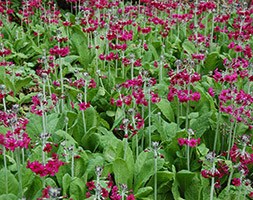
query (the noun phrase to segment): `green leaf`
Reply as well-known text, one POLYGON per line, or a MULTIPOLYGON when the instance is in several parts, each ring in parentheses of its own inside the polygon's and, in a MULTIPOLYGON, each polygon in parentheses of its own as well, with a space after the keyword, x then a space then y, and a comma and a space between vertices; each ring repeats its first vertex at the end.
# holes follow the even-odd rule
POLYGON ((232 185, 231 187, 230 185, 230 189, 228 193, 228 187, 224 188, 221 192, 218 197, 219 200, 222 199, 236 200, 241 199, 239 200, 244 199, 245 199, 244 193, 242 191, 246 190, 246 188, 242 188, 240 191, 240 188, 244 186, 237 187, 236 187, 232 185))
POLYGON ((1 169, 0 174, 0 182, 3 184, 0 184, 0 194, 4 194, 6 193, 5 186, 5 181, 6 183, 5 179, 5 177, 7 173, 8 183, 8 192, 16 195, 18 194, 19 186, 19 184, 16 178, 15 177, 9 170, 1 169))
POLYGON ((195 119, 199 117, 199 112, 191 112, 188 116, 189 119, 195 119))
POLYGON ((89 107, 89 108, 85 110, 85 112, 86 126, 88 131, 90 128, 96 127, 98 122, 98 118, 99 116, 97 114, 96 109, 95 111, 94 107, 89 107))
POLYGON ((200 138, 204 133, 210 126, 210 122, 209 119, 212 115, 212 112, 208 112, 202 115, 194 121, 192 125, 191 124, 191 128, 195 133, 197 138, 200 138))
POLYGON ((78 178, 76 178, 71 182, 69 192, 72 197, 72 194, 75 198, 74 199, 78 200, 82 200, 84 198, 85 194, 85 183, 82 179, 78 178))
POLYGON ((195 52, 196 54, 196 48, 194 44, 190 41, 188 39, 184 41, 182 45, 183 50, 185 51, 190 55, 194 54, 195 52))
POLYGON ((182 171, 177 172, 176 176, 176 180, 179 184, 180 189, 184 194, 184 190, 185 192, 187 188, 191 187, 191 184, 193 179, 196 175, 195 173, 185 170, 180 170, 182 171))
MULTIPOLYGON (((154 173, 154 157, 153 152, 141 152, 137 158, 135 165, 134 174, 135 178, 133 179, 135 180, 134 187, 134 191, 137 192, 140 187, 143 186, 154 173)), ((164 161, 163 159, 158 158, 157 165, 157 170, 159 170, 163 167, 164 161)))
POLYGON ((159 56, 155 47, 151 44, 149 46, 150 51, 151 51, 154 58, 154 60, 158 60, 159 58, 159 56))
POLYGON ((32 78, 30 77, 26 77, 21 79, 20 79, 16 81, 15 82, 15 94, 16 94, 24 87, 28 85, 29 85, 29 84, 32 80, 32 78))
POLYGON ((11 77, 6 77, 6 75, 3 81, 4 84, 8 90, 12 90, 15 94, 15 87, 13 83, 10 78, 11 77))
POLYGON ((31 185, 25 193, 25 196, 29 197, 33 197, 34 198, 37 194, 39 192, 42 190, 43 186, 41 178, 36 176, 33 176, 33 181, 31 185))
POLYGON ((78 159, 74 159, 74 173, 75 177, 80 177, 80 179, 85 172, 87 165, 87 164, 83 158, 82 157, 78 159))
POLYGON ((182 200, 181 196, 180 195, 179 189, 179 185, 177 181, 175 180, 174 179, 172 186, 172 192, 174 199, 181 200, 182 200))
POLYGON ((66 164, 64 165, 59 168, 59 172, 57 173, 56 174, 57 182, 59 183, 60 187, 63 187, 62 177, 63 178, 65 174, 70 174, 71 172, 70 165, 66 164))
POLYGON ((153 190, 153 188, 149 186, 148 187, 144 187, 139 189, 137 193, 135 195, 136 198, 140 198, 147 197, 153 190))
MULTIPOLYGON (((159 193, 165 193, 169 191, 171 189, 169 188, 168 187, 169 182, 173 183, 172 182, 175 175, 173 172, 167 171, 158 171, 157 174, 157 184, 159 193)), ((154 184, 154 176, 152 176, 149 181, 147 185, 148 186, 152 186, 153 188, 154 184)))
POLYGON ((158 103, 156 104, 162 113, 170 122, 174 122, 175 118, 174 113, 169 101, 167 99, 163 99, 158 103))
MULTIPOLYGON (((133 176, 134 176, 133 172, 134 174, 134 162, 133 153, 130 147, 128 146, 130 145, 127 145, 126 152, 126 156, 125 160, 127 165, 128 171, 129 169, 128 178, 129 176, 128 187, 131 188, 132 188, 133 176)), ((123 158, 124 156, 125 143, 123 143, 127 141, 119 141, 116 150, 117 154, 117 158, 123 158)))
POLYGON ((219 65, 222 60, 220 57, 218 52, 212 52, 208 54, 204 62, 204 66, 203 71, 204 74, 207 74, 212 71, 215 70, 216 67, 217 69, 218 63, 219 65))
POLYGON ((114 123, 111 129, 111 131, 115 129, 113 128, 116 128, 121 122, 124 117, 124 111, 120 108, 118 107, 116 111, 114 123))
POLYGON ((18 197, 13 194, 3 194, 5 195, 0 195, 0 200, 18 200, 18 197))
POLYGON ((168 123, 163 120, 159 121, 158 119, 155 119, 155 121, 154 125, 156 126, 157 130, 159 133, 162 140, 162 141, 166 141, 170 140, 176 136, 178 125, 175 123, 168 123))
MULTIPOLYGON (((34 96, 38 93, 33 92, 35 93, 30 93, 22 96, 20 95, 18 103, 20 105, 26 103, 30 103, 31 101, 32 96, 34 96)), ((22 94, 21 92, 20 94, 22 94)))
POLYGON ((53 136, 53 138, 55 143, 59 143, 64 140, 66 141, 66 146, 69 146, 74 145, 74 147, 77 143, 73 137, 71 136, 66 132, 62 130, 58 130, 58 132, 57 130, 53 136))
POLYGON ((127 165, 126 161, 120 158, 116 159, 113 163, 113 172, 115 176, 115 180, 117 185, 122 184, 128 184, 129 182, 129 174, 130 172, 127 165))
POLYGON ((63 176, 62 181, 63 196, 64 195, 66 195, 70 186, 72 180, 71 176, 67 173, 63 176))
POLYGON ((115 115, 115 111, 112 111, 108 110, 107 112, 106 110, 106 114, 110 117, 114 117, 115 115))
MULTIPOLYGON (((42 125, 42 117, 28 112, 27 117, 29 120, 29 122, 26 129, 29 135, 32 139, 37 139, 37 137, 41 134, 43 130, 42 125)), ((47 116, 47 118, 46 131, 52 134, 52 135, 57 131, 61 129, 63 129, 63 127, 65 127, 64 119, 64 115, 60 115, 56 113, 54 113, 47 116)))
POLYGON ((204 143, 202 143, 198 146, 197 145, 197 150, 200 154, 202 156, 208 155, 206 154, 210 151, 209 150, 204 143))
POLYGON ((64 57, 63 60, 64 63, 71 63, 77 60, 79 57, 75 55, 71 55, 64 57))
POLYGON ((22 166, 22 184, 23 188, 30 187, 33 181, 34 177, 34 173, 29 169, 24 166, 22 166))
POLYGON ((214 102, 214 99, 209 95, 208 95, 206 90, 198 83, 196 83, 196 86, 195 84, 194 89, 198 91, 199 93, 200 91, 201 97, 200 101, 195 104, 196 105, 195 110, 199 110, 198 111, 200 115, 204 114, 209 111, 214 111, 215 113, 216 109, 214 102))
POLYGON ((116 148, 114 148, 111 146, 110 146, 106 148, 103 153, 106 161, 108 162, 112 162, 116 159, 117 155, 117 153, 115 149, 116 148))
POLYGON ((94 151, 97 149, 100 144, 100 136, 97 132, 96 134, 95 132, 97 128, 95 127, 92 128, 83 136, 80 144, 85 148, 93 152, 94 151))
POLYGON ((48 115, 47 118, 47 131, 52 134, 53 134, 57 131, 64 128, 65 126, 65 118, 63 114, 51 113, 53 114, 48 115))
POLYGON ((88 41, 87 37, 82 31, 80 27, 76 26, 72 26, 72 28, 74 32, 70 38, 74 48, 76 49, 80 57, 79 58, 80 63, 84 66, 88 67, 88 64, 91 63, 95 56, 95 53, 88 48, 88 41))
POLYGON ((48 177, 45 179, 45 185, 48 185, 54 188, 58 186, 57 185, 56 183, 52 178, 48 177))
POLYGON ((0 133, 4 133, 4 134, 9 130, 11 129, 6 127, 2 125, 0 127, 0 133))
POLYGON ((98 90, 98 93, 96 93, 100 96, 105 96, 106 93, 105 88, 100 86, 98 90))
POLYGON ((14 53, 13 57, 18 57, 22 59, 27 59, 29 57, 25 54, 21 53, 14 53))
POLYGON ((90 155, 88 162, 87 168, 85 174, 88 178, 89 180, 91 177, 95 177, 95 167, 100 166, 104 166, 104 159, 102 155, 103 154, 96 153, 94 153, 90 155))
POLYGON ((169 181, 173 179, 174 175, 174 173, 169 171, 158 171, 157 174, 158 183, 162 184, 161 183, 169 181))
POLYGON ((6 100, 6 101, 10 102, 15 103, 19 100, 18 99, 10 95, 7 95, 6 100))

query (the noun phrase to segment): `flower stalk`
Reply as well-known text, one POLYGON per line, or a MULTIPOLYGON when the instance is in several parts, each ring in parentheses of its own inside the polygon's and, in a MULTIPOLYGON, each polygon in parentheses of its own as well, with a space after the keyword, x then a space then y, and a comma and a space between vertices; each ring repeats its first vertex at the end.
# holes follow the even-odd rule
POLYGON ((154 200, 157 200, 157 165, 158 155, 158 151, 159 143, 157 142, 153 142, 152 144, 154 152, 154 200))

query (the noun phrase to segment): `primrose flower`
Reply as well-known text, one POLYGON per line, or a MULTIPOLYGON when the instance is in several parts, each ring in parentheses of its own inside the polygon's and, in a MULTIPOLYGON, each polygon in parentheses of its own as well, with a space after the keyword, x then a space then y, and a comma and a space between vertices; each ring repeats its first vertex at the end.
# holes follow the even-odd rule
POLYGON ((88 103, 82 102, 78 104, 79 106, 79 110, 84 111, 88 108, 90 107, 90 103, 88 103))

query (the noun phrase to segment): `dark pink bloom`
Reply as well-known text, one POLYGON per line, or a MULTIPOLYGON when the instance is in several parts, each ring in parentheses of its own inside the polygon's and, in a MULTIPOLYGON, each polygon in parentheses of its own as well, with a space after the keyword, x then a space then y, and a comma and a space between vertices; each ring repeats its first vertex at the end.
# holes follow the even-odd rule
POLYGON ((47 143, 44 148, 43 151, 49 153, 50 153, 52 149, 52 145, 49 143, 47 143))
POLYGON ((189 140, 188 141, 188 145, 193 148, 194 147, 196 147, 198 143, 198 140, 193 138, 189 140))
POLYGON ((214 97, 215 94, 213 88, 210 87, 208 90, 209 95, 212 97, 214 97))
POLYGON ((178 138, 178 144, 181 146, 185 145, 186 143, 187 145, 187 139, 185 138, 178 138))
POLYGON ((200 93, 198 92, 194 92, 191 96, 191 100, 194 101, 199 101, 200 99, 200 93))
POLYGON ((135 200, 135 198, 133 194, 131 194, 127 196, 127 200, 135 200))
POLYGON ((233 178, 232 180, 232 184, 235 186, 240 186, 241 184, 241 179, 239 178, 233 178))
POLYGON ((78 104, 79 106, 79 110, 84 111, 88 108, 90 107, 90 103, 88 102, 89 103, 82 102, 78 104))
POLYGON ((91 190, 95 189, 95 182, 94 181, 90 181, 86 183, 86 187, 88 188, 88 190, 92 191, 91 190))
POLYGON ((60 48, 59 46, 53 46, 55 47, 51 48, 49 52, 51 56, 52 55, 64 57, 68 55, 69 53, 69 47, 64 47, 60 48))

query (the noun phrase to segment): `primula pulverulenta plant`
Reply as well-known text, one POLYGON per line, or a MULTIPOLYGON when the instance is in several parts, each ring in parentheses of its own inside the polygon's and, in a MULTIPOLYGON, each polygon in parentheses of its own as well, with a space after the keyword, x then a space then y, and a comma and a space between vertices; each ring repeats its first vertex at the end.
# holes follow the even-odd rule
POLYGON ((127 189, 127 185, 123 184, 120 187, 120 189, 116 184, 115 186, 111 175, 109 174, 105 181, 101 176, 102 172, 102 168, 98 166, 95 169, 97 178, 94 182, 93 180, 86 183, 86 186, 88 190, 88 192, 86 192, 86 198, 89 199, 107 199, 116 200, 120 199, 125 200, 135 200, 135 198, 133 194, 129 191, 127 189))
POLYGON ((194 61, 189 61, 185 60, 184 63, 180 60, 175 61, 176 68, 177 68, 175 73, 172 69, 168 74, 170 78, 169 92, 167 98, 169 102, 173 101, 177 96, 177 122, 178 128, 179 130, 180 122, 180 109, 181 103, 186 103, 186 115, 185 128, 188 129, 189 127, 188 115, 190 111, 190 102, 193 101, 197 102, 200 100, 201 96, 199 92, 194 92, 191 87, 191 85, 194 86, 194 83, 200 81, 201 77, 197 72, 194 72, 194 61))

